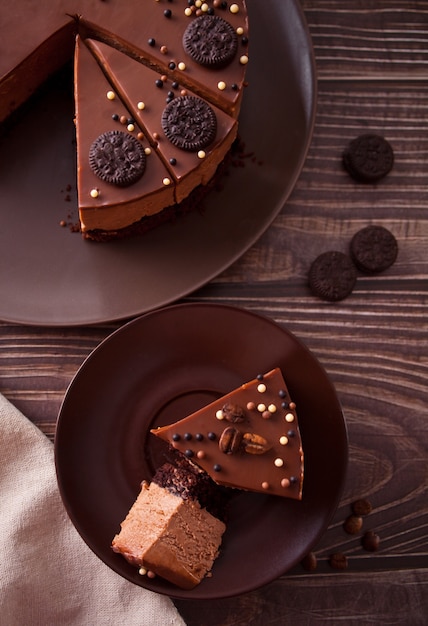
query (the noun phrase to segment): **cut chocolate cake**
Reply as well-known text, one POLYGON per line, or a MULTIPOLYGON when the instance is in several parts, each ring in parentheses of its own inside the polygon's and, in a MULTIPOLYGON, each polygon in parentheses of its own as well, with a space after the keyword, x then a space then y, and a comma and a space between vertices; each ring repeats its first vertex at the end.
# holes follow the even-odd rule
POLYGON ((35 12, 29 0, 19 0, 0 9, 0 32, 4 54, 0 55, 0 121, 4 120, 71 56, 76 36, 75 69, 75 84, 79 213, 81 230, 85 237, 103 241, 145 231, 186 211, 195 208, 235 139, 248 59, 248 25, 245 0, 234 2, 189 0, 130 0, 125 4, 117 0, 102 2, 95 0, 41 0, 35 12))
POLYGON ((276 369, 261 375, 176 423, 152 430, 153 434, 163 439, 206 472, 217 484, 235 488, 292 498, 300 500, 302 496, 304 468, 303 461, 303 451, 295 404, 292 400, 280 370, 276 369))
POLYGON ((197 501, 183 498, 153 482, 143 484, 139 495, 122 524, 120 532, 113 538, 112 549, 121 554, 133 565, 143 568, 142 573, 151 572, 184 589, 193 589, 210 571, 217 556, 225 528, 224 524, 199 505, 197 501))

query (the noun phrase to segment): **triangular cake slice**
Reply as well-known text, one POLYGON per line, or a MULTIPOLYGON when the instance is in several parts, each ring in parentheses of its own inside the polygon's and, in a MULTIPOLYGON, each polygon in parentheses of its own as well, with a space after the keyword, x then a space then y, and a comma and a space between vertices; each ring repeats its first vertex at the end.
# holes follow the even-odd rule
POLYGON ((213 177, 219 165, 229 151, 237 134, 237 123, 235 119, 214 105, 207 102, 179 83, 171 80, 114 48, 98 41, 86 39, 86 43, 116 92, 132 114, 134 120, 144 130, 145 136, 164 163, 174 184, 175 203, 179 203, 185 198, 199 185, 206 185, 213 177))
MULTIPOLYGON (((137 8, 124 10, 121 5, 113 19, 91 23, 91 12, 79 11, 79 27, 84 37, 100 39, 132 56, 149 67, 195 91, 198 95, 237 117, 240 108, 248 59, 248 18, 245 0, 233 2, 218 2, 214 0, 189 2, 185 0, 174 2, 161 2, 153 0, 139 1, 137 8)), ((110 1, 109 8, 114 10, 110 1)))
POLYGON ((79 202, 79 210, 82 232, 97 228, 114 231, 157 213, 163 208, 174 204, 174 189, 169 172, 134 121, 131 114, 114 92, 89 50, 78 35, 76 39, 75 75, 76 133, 78 166, 77 170, 79 202), (128 168, 115 170, 107 155, 115 150, 129 157, 128 168), (135 181, 123 180, 124 176, 135 176, 135 181))
POLYGON ((275 368, 225 395, 176 423, 151 430, 153 434, 163 439, 206 472, 218 484, 239 489, 264 493, 301 500, 302 496, 304 468, 302 443, 295 404, 291 398, 280 369, 275 368))

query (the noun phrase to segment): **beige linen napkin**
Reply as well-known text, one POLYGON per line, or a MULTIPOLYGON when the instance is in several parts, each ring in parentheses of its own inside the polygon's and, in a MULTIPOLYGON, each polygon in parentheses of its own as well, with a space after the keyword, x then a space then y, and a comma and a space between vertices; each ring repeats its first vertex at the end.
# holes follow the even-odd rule
POLYGON ((52 444, 42 432, 0 394, 0 623, 9 626, 108 626, 184 626, 183 622, 170 599, 139 587, 121 578, 91 552, 73 526, 62 504, 57 485, 52 444))

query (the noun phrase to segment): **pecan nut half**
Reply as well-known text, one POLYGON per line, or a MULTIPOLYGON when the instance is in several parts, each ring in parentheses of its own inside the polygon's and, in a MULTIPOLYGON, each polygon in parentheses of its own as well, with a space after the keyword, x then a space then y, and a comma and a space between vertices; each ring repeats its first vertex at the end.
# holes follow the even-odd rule
POLYGON ((242 439, 242 445, 245 451, 250 454, 259 455, 263 454, 270 450, 271 446, 264 437, 255 433, 244 433, 242 439))

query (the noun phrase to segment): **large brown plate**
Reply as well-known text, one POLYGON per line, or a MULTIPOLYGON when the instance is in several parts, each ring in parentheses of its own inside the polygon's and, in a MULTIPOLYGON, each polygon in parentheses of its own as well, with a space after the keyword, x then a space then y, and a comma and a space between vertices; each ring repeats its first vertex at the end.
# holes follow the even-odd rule
POLYGON ((43 95, 32 102, 26 113, 0 141, 0 294, 0 319, 21 323, 44 325, 81 325, 131 317, 175 301, 205 284, 239 258, 265 231, 284 205, 292 190, 303 165, 311 138, 315 114, 316 84, 311 42, 299 0, 248 0, 251 33, 248 84, 240 118, 240 132, 249 152, 255 152, 256 162, 247 157, 244 168, 233 168, 222 191, 211 195, 203 214, 196 213, 173 224, 165 225, 137 240, 100 245, 82 241, 80 234, 59 226, 60 220, 77 220, 72 84, 72 74, 68 75, 66 82, 55 82, 43 95))
POLYGON ((340 497, 347 464, 347 432, 335 390, 321 365, 300 341, 270 320, 241 309, 219 305, 184 304, 171 306, 145 315, 123 326, 100 344, 84 363, 69 388, 59 414, 55 444, 57 471, 60 490, 67 510, 78 531, 93 551, 116 572, 140 586, 178 598, 211 599, 243 593, 272 581, 297 563, 318 540, 327 527, 340 497), (192 591, 183 591, 159 578, 150 581, 110 549, 111 541, 139 491, 140 481, 150 479, 162 459, 163 443, 148 432, 151 428, 178 420, 245 382, 275 367, 281 367, 298 411, 305 457, 305 476, 302 502, 250 492, 234 498, 221 554, 213 567, 213 574, 192 591))

